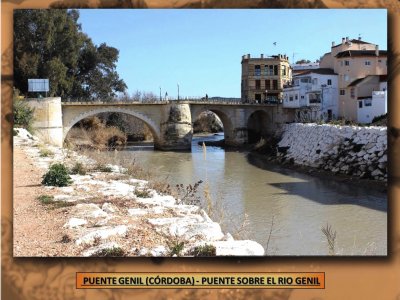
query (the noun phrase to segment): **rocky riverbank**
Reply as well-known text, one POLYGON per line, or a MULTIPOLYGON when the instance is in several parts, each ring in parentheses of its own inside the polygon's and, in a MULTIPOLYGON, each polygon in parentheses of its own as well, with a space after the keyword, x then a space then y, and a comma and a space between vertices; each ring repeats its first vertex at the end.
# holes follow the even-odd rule
MULTIPOLYGON (((72 184, 65 187, 42 186, 40 195, 35 195, 35 209, 50 211, 64 221, 61 230, 62 234, 57 241, 59 247, 65 245, 60 256, 205 256, 264 255, 264 249, 260 244, 249 240, 234 240, 229 233, 223 233, 219 224, 211 220, 205 211, 195 205, 181 204, 181 200, 168 195, 164 195, 149 187, 149 181, 135 179, 126 174, 126 169, 116 165, 105 165, 100 168, 97 162, 73 151, 42 144, 23 129, 16 129, 17 134, 14 138, 14 146, 24 152, 33 168, 44 175, 50 165, 61 162, 70 169, 76 167, 78 163, 85 166, 88 171, 81 175, 71 175, 72 184)), ((25 241, 15 240, 19 247, 16 256, 31 256, 23 251, 29 247, 29 240, 25 241)), ((19 224, 28 224, 30 216, 29 212, 24 212, 24 220, 15 215, 14 222, 16 230, 20 231, 19 224)), ((34 256, 45 256, 54 255, 44 250, 34 256)), ((25 201, 16 194, 14 202, 25 201)), ((15 176, 14 180, 17 187, 19 178, 15 176)), ((36 237, 33 233, 31 238, 40 239, 40 236, 36 237)), ((49 226, 51 224, 41 224, 41 226, 49 226)))
POLYGON ((285 125, 283 129, 283 133, 281 138, 277 145, 277 160, 282 163, 288 164, 292 164, 325 170, 337 174, 342 174, 358 178, 378 180, 379 181, 387 181, 387 128, 374 126, 368 127, 349 126, 306 124, 295 123, 285 125))

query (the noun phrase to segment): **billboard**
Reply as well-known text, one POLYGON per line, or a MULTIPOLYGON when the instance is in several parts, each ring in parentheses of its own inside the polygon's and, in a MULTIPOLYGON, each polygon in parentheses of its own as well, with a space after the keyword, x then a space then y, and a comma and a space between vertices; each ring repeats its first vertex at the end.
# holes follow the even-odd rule
POLYGON ((48 92, 49 90, 49 79, 28 79, 28 92, 48 92))

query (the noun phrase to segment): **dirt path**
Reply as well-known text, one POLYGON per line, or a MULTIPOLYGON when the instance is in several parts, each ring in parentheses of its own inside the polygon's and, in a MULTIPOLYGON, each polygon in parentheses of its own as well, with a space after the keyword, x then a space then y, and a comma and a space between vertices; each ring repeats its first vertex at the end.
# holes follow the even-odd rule
POLYGON ((63 232, 62 228, 66 219, 65 212, 61 209, 49 209, 42 205, 37 199, 38 196, 45 194, 51 195, 51 191, 44 188, 41 184, 43 171, 36 167, 33 163, 18 146, 14 146, 14 188, 13 207, 14 211, 13 230, 13 256, 68 256, 73 250, 70 244, 61 243, 63 232))

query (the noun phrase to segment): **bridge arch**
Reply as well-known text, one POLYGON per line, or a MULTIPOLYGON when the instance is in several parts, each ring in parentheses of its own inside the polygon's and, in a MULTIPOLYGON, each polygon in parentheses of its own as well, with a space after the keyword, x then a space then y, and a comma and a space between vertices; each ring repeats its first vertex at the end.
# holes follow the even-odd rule
POLYGON ((194 123, 196 119, 200 116, 201 113, 205 112, 210 111, 217 115, 221 121, 223 125, 224 137, 225 140, 230 139, 233 134, 233 131, 234 127, 232 122, 232 118, 228 114, 221 110, 217 108, 204 107, 200 107, 192 110, 192 123, 194 123))
POLYGON ((256 110, 250 114, 247 120, 248 142, 249 143, 257 143, 261 138, 266 136, 271 133, 271 125, 272 117, 270 113, 265 111, 266 110, 256 110))
MULTIPOLYGON (((160 139, 160 129, 158 125, 154 121, 144 114, 141 113, 134 110, 120 107, 113 107, 112 109, 104 107, 105 108, 95 108, 81 112, 76 115, 71 117, 66 123, 63 127, 63 143, 71 128, 77 123, 85 118, 94 116, 101 113, 120 113, 127 114, 133 116, 142 121, 148 126, 153 136, 154 144, 157 144, 160 139)), ((68 112, 68 108, 63 107, 63 119, 65 115, 73 114, 73 112, 68 112)))

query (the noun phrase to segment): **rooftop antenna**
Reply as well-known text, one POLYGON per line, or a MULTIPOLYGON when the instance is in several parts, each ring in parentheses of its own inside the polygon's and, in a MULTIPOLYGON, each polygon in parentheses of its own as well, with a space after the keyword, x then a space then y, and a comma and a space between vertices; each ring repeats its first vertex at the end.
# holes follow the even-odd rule
POLYGON ((296 54, 299 54, 294 52, 293 51, 292 58, 292 62, 294 65, 295 61, 294 59, 296 54))

